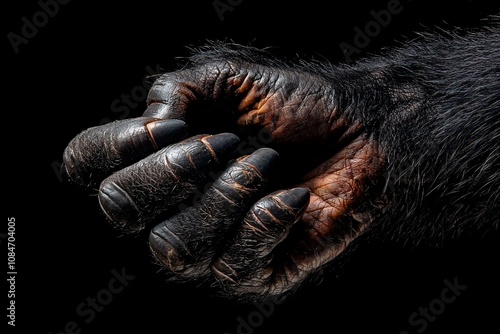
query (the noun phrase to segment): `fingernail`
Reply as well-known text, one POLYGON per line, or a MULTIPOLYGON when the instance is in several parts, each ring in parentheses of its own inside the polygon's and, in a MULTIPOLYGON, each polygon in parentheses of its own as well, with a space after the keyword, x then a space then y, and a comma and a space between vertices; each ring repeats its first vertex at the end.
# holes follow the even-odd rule
POLYGON ((207 144, 212 153, 217 160, 226 159, 232 156, 235 152, 241 140, 235 135, 231 133, 222 133, 203 138, 202 141, 206 146, 207 144))
POLYGON ((268 148, 260 148, 254 152, 250 155, 241 160, 241 161, 251 165, 261 172, 262 176, 267 176, 271 174, 279 158, 279 154, 275 150, 268 148))
POLYGON ((111 182, 104 181, 101 186, 99 191, 98 198, 99 203, 102 209, 109 219, 115 224, 121 227, 128 225, 133 225, 138 219, 139 215, 139 211, 132 199, 129 196, 126 191, 121 188, 115 182, 109 181, 111 182))
POLYGON ((274 193, 271 198, 273 200, 263 203, 267 203, 265 206, 267 211, 278 220, 287 223, 291 224, 301 218, 308 205, 310 197, 309 189, 305 188, 293 188, 286 190, 281 190, 274 193))
POLYGON ((188 128, 186 123, 180 120, 174 119, 165 119, 151 122, 146 124, 146 128, 147 128, 154 143, 157 149, 167 146, 167 145, 181 140, 188 136, 188 128))
POLYGON ((309 200, 310 196, 309 188, 298 187, 287 190, 282 193, 278 194, 276 197, 280 198, 283 202, 285 204, 292 207, 300 208, 307 204, 309 200))
POLYGON ((186 266, 186 261, 189 257, 189 253, 184 244, 164 223, 153 228, 149 237, 149 245, 155 256, 166 268, 173 272, 180 272, 184 270, 186 266))

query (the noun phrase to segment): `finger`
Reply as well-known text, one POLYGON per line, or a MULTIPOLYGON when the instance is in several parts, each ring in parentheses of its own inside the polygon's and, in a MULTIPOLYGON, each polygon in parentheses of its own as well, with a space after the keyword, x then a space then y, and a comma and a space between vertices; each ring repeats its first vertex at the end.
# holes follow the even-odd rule
POLYGON ((305 188, 294 188, 289 190, 278 191, 263 198, 253 205, 243 220, 242 224, 224 252, 213 264, 211 268, 215 276, 222 282, 232 285, 239 285, 238 289, 242 290, 266 284, 273 270, 269 266, 273 258, 273 251, 280 242, 286 238, 291 227, 300 220, 309 203, 309 190, 305 188))
POLYGON ((114 172, 139 160, 167 145, 184 139, 187 135, 187 125, 181 120, 160 120, 152 118, 141 117, 139 118, 117 121, 104 125, 90 128, 77 135, 69 144, 65 150, 63 156, 64 166, 66 173, 71 180, 81 185, 90 186, 95 186, 107 176, 114 172))
POLYGON ((276 151, 266 148, 261 148, 250 155, 238 160, 223 173, 206 192, 199 203, 188 210, 154 227, 150 235, 150 246, 156 258, 171 271, 186 276, 200 276, 208 272, 210 262, 221 243, 229 232, 235 228, 235 223, 240 222, 244 215, 265 189, 267 179, 272 172, 278 158, 276 151))
POLYGON ((315 143, 344 136, 346 128, 357 127, 340 115, 334 101, 330 97, 335 90, 324 78, 309 71, 291 67, 266 51, 234 44, 221 43, 202 48, 190 57, 181 70, 165 73, 157 78, 148 93, 146 110, 143 115, 148 117, 178 119, 185 121, 195 133, 232 132, 244 135, 253 135, 262 129, 271 135, 272 143, 277 145, 315 143))
POLYGON ((99 202, 104 212, 114 225, 131 230, 140 230, 148 223, 185 200, 209 181, 215 171, 222 169, 229 160, 233 158, 239 141, 238 137, 229 133, 214 135, 198 135, 167 147, 149 156, 130 166, 116 172, 107 178, 101 183, 98 196, 99 202))

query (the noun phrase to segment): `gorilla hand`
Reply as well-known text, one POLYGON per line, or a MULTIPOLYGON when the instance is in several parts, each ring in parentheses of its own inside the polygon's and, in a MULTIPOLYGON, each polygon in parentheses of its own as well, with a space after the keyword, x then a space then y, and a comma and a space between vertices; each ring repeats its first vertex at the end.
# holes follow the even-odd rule
POLYGON ((99 203, 111 222, 122 229, 138 231, 150 223, 159 224, 151 232, 150 245, 158 260, 179 277, 190 279, 213 276, 228 293, 238 296, 249 295, 263 296, 278 295, 290 289, 337 256, 373 220, 365 204, 359 206, 380 171, 382 160, 374 138, 336 102, 338 88, 321 76, 306 69, 295 69, 260 51, 236 46, 219 45, 192 56, 190 67, 160 76, 153 85, 148 97, 148 107, 142 117, 120 121, 88 129, 77 136, 68 146, 64 154, 64 166, 71 180, 87 186, 99 185, 99 203), (265 130, 271 137, 270 146, 241 157, 240 141, 232 132, 242 136, 254 134, 265 130), (175 210, 201 190, 204 194, 200 200, 186 210, 175 210), (235 157, 239 159, 225 168, 229 160, 235 157), (276 191, 277 184, 287 190, 276 191), (186 122, 192 137, 188 137, 186 122))
POLYGON ((124 229, 141 230, 148 225, 154 225, 150 235, 150 246, 157 259, 178 279, 212 279, 228 294, 234 297, 262 298, 280 295, 291 290, 341 254, 370 230, 409 236, 418 242, 430 234, 441 237, 454 228, 472 223, 489 225, 498 215, 499 207, 492 200, 498 196, 499 151, 495 149, 500 127, 496 100, 498 91, 496 50, 498 33, 479 34, 452 40, 435 38, 352 66, 339 66, 283 62, 263 51, 241 46, 217 44, 205 48, 190 58, 188 65, 177 71, 161 75, 151 88, 144 117, 112 123, 84 131, 69 144, 64 154, 65 167, 70 179, 85 185, 99 184, 99 203, 111 222, 124 229), (242 153, 239 138, 263 132, 270 135, 268 146, 250 154, 242 153), (456 93, 476 86, 484 95, 481 99, 456 93), (465 137, 461 132, 469 128, 477 129, 465 137), (186 204, 199 193, 204 193, 199 200, 186 204), (436 49, 454 56, 437 55, 436 49))

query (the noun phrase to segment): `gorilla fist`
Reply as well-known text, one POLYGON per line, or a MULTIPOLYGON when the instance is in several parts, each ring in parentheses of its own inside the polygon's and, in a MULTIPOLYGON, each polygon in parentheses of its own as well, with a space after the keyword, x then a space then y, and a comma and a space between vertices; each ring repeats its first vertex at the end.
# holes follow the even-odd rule
POLYGON ((350 65, 336 65, 278 59, 266 51, 234 44, 210 43, 194 53, 180 70, 158 76, 148 95, 147 108, 142 117, 119 121, 85 130, 70 142, 64 153, 64 168, 70 180, 86 187, 99 187, 99 203, 110 222, 122 230, 139 233, 148 227, 150 247, 157 260, 177 279, 191 280, 200 279, 214 283, 229 297, 253 299, 279 297, 298 286, 369 235, 396 238, 417 244, 425 240, 438 241, 457 234, 465 228, 488 228, 496 224, 500 211, 500 151, 497 146, 500 136, 500 36, 497 24, 493 23, 487 29, 470 32, 460 37, 426 36, 400 49, 350 65), (265 147, 259 144, 253 152, 242 152, 245 140, 258 136, 267 138, 265 147))

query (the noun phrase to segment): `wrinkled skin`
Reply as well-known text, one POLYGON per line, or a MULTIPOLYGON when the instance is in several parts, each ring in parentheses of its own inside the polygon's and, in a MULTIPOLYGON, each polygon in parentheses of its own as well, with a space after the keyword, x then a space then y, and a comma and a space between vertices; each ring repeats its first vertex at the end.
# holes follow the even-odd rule
POLYGON ((264 51, 237 45, 214 43, 200 48, 182 69, 158 76, 149 93, 146 109, 142 117, 119 121, 85 130, 73 139, 64 152, 64 168, 70 180, 82 185, 99 189, 99 202, 105 214, 118 229, 137 233, 148 232, 152 252, 174 279, 187 280, 199 279, 213 283, 226 295, 236 298, 258 299, 278 297, 294 289, 368 235, 406 239, 418 244, 422 240, 443 240, 467 228, 492 228, 499 216, 500 118, 500 61, 498 55, 500 40, 497 26, 493 23, 487 32, 471 32, 464 38, 427 36, 409 46, 349 66, 299 62, 285 62, 264 51), (266 138, 265 143, 251 144, 248 138, 266 138))

